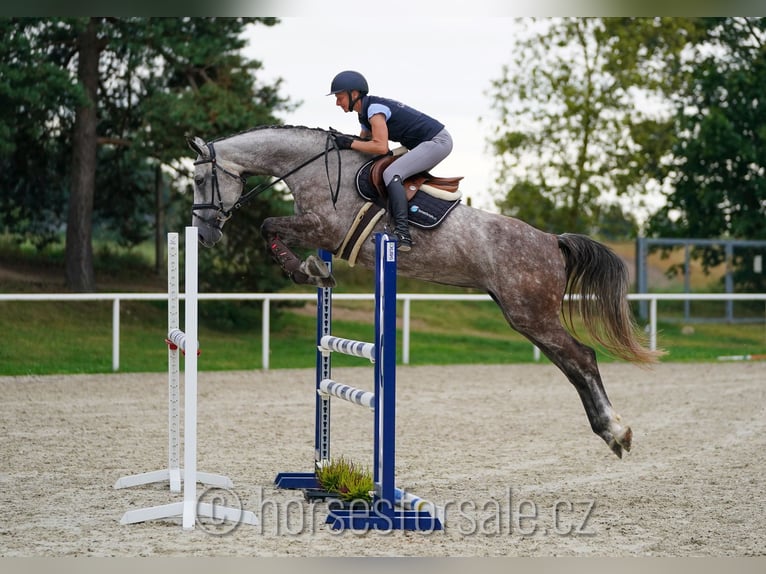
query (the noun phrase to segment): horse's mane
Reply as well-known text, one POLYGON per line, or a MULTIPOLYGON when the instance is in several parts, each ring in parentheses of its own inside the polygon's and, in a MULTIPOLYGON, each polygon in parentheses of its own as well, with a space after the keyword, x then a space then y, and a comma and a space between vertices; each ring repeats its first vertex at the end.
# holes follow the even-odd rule
POLYGON ((277 124, 273 125, 262 125, 247 129, 240 132, 219 137, 209 142, 214 143, 224 140, 258 131, 275 129, 282 130, 301 130, 314 132, 318 132, 322 134, 327 134, 329 130, 317 127, 312 128, 304 126, 300 126, 281 124, 277 124))

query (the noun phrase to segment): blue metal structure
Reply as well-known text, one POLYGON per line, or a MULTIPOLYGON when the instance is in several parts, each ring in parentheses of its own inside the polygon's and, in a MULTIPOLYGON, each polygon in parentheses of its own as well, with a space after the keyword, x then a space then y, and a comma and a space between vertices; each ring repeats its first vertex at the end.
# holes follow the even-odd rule
MULTIPOLYGON (((397 249, 396 240, 380 232, 376 236, 375 303, 375 337, 373 357, 375 386, 373 406, 374 414, 374 475, 375 491, 372 504, 354 504, 347 508, 339 508, 331 504, 326 522, 334 529, 375 530, 405 529, 410 530, 442 530, 441 520, 422 506, 429 506, 434 509, 432 505, 395 486, 395 473, 396 355, 396 303, 397 249)), ((318 293, 317 347, 316 390, 323 382, 331 379, 331 351, 340 352, 359 347, 358 342, 348 341, 349 345, 337 344, 331 349, 322 345, 322 339, 338 342, 338 337, 331 337, 332 291, 328 288, 319 288, 318 293)), ((330 425, 331 395, 317 391, 315 418, 315 466, 330 462, 330 425)), ((279 473, 274 481, 278 488, 314 490, 320 489, 315 472, 305 473, 279 473)), ((328 252, 320 251, 320 256, 330 266, 332 257, 328 252)), ((362 356, 357 353, 348 352, 353 355, 362 356)))

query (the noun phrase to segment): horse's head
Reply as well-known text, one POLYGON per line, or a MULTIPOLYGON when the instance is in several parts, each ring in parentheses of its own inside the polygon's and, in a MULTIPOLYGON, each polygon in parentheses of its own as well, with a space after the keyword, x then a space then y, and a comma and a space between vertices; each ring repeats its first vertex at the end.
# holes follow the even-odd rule
POLYGON ((243 191, 246 180, 239 172, 235 165, 217 156, 213 143, 207 143, 198 137, 188 140, 189 146, 199 155, 195 161, 194 182, 194 200, 192 208, 192 225, 198 228, 200 242, 207 247, 211 247, 221 239, 223 226, 230 217, 243 191))

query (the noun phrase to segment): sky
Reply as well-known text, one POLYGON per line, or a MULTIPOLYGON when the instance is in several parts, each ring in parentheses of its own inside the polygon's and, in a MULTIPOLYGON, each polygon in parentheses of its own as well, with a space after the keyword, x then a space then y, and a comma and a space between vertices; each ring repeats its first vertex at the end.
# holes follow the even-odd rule
POLYGON ((281 94, 301 104, 294 112, 276 114, 286 124, 335 129, 345 133, 359 134, 359 126, 355 113, 346 114, 336 106, 334 96, 327 96, 332 78, 341 70, 352 69, 361 72, 367 78, 372 94, 399 100, 441 121, 452 135, 454 142, 453 152, 431 171, 437 176, 465 176, 460 188, 465 197, 470 197, 473 207, 495 211, 494 199, 490 193, 497 163, 488 146, 494 112, 489 94, 492 81, 501 77, 503 65, 510 63, 515 35, 520 32, 519 24, 511 17, 436 17, 409 19, 405 13, 399 17, 375 18, 353 18, 281 17, 281 23, 271 27, 257 25, 252 30, 247 56, 263 63, 261 79, 266 82, 281 77, 283 81, 281 94))

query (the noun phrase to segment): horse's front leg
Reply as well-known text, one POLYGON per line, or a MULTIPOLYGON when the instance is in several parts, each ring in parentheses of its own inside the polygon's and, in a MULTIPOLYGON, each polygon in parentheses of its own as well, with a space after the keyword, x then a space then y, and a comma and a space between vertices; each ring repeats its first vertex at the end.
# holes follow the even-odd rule
POLYGON ((275 218, 267 218, 261 228, 261 234, 267 242, 271 254, 274 259, 295 283, 315 285, 319 287, 335 287, 336 282, 325 262, 314 254, 303 260, 288 247, 287 241, 303 245, 311 245, 311 239, 316 237, 319 226, 318 218, 312 214, 275 218))

